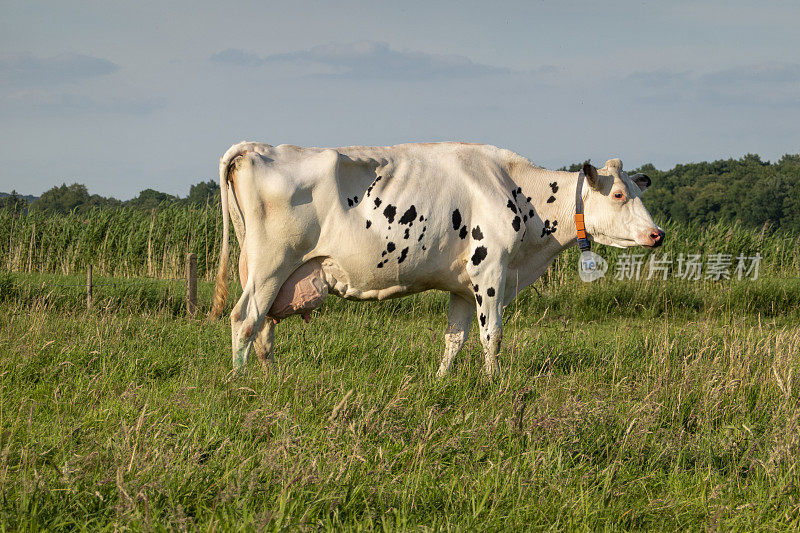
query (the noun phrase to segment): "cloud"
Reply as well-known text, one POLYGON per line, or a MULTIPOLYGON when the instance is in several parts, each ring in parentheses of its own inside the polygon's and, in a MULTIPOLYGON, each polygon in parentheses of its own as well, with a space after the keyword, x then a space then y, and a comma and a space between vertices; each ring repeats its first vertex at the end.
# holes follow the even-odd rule
POLYGON ((786 63, 767 63, 754 65, 745 65, 699 74, 689 72, 673 72, 665 70, 632 73, 625 80, 644 90, 637 98, 640 102, 669 104, 688 101, 693 101, 708 105, 762 107, 795 107, 800 105, 800 64, 786 63))
POLYGON ((0 79, 6 79, 12 86, 23 87, 45 87, 67 83, 73 83, 85 79, 98 77, 112 74, 120 69, 118 65, 106 59, 77 54, 67 54, 46 58, 26 54, 12 58, 0 59, 0 79))
POLYGON ((653 71, 636 71, 630 74, 627 78, 628 81, 650 88, 656 88, 669 86, 670 87, 685 83, 690 79, 691 71, 680 72, 676 72, 665 69, 660 69, 653 71))
POLYGON ((721 70, 703 75, 700 79, 702 82, 713 85, 720 84, 743 83, 743 82, 760 84, 767 83, 795 83, 800 82, 800 64, 764 63, 766 64, 751 65, 743 66, 721 70))
POLYGON ((263 65, 267 61, 255 54, 236 49, 227 49, 214 54, 210 58, 211 61, 219 63, 239 66, 254 67, 263 65))
POLYGON ((286 53, 263 56, 237 49, 227 49, 211 56, 210 60, 219 63, 247 67, 283 64, 312 67, 312 77, 360 79, 425 80, 447 78, 473 78, 491 75, 512 73, 511 69, 477 63, 464 56, 436 54, 414 51, 400 51, 392 49, 386 42, 361 41, 356 43, 319 45, 309 49, 286 53))
POLYGON ((130 115, 147 115, 165 107, 165 101, 160 98, 125 98, 119 97, 97 98, 85 95, 61 92, 56 92, 40 89, 33 89, 14 93, 0 98, 0 112, 6 115, 25 115, 33 113, 56 114, 83 114, 88 113, 130 115))

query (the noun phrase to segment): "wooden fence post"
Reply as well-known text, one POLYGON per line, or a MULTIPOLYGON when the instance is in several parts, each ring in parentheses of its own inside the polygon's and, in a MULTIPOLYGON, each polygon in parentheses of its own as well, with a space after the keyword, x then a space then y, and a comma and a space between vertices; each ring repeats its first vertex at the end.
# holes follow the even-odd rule
POLYGON ((189 253, 187 256, 186 268, 187 284, 187 290, 186 305, 189 316, 195 316, 197 309, 197 256, 193 253, 189 253))
POLYGON ((93 290, 92 275, 92 265, 87 265, 86 298, 86 302, 87 310, 91 309, 92 305, 92 294, 93 290))

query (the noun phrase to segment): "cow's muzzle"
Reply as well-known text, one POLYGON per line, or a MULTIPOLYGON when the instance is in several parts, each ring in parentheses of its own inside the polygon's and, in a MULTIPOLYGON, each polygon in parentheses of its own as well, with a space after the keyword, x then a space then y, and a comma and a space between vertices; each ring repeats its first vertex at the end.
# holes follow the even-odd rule
POLYGON ((651 248, 655 248, 659 247, 663 244, 665 237, 665 233, 663 229, 657 228, 652 228, 648 233, 647 238, 647 242, 646 246, 651 248))

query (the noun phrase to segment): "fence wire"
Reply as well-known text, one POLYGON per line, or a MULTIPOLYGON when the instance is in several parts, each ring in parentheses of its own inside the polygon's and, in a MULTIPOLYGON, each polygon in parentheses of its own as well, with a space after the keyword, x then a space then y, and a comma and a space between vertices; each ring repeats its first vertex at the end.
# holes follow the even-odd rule
MULTIPOLYGON (((7 274, 18 279, 4 287, 0 278, 0 300, 3 290, 11 288, 12 292, 25 298, 32 297, 58 298, 59 293, 70 298, 86 296, 88 306, 95 302, 102 307, 104 301, 132 294, 136 294, 138 290, 150 287, 155 291, 151 296, 165 305, 185 304, 187 309, 194 309, 189 314, 194 315, 202 306, 196 293, 192 293, 191 287, 192 283, 196 291, 198 278, 181 277, 109 280, 101 277, 95 281, 94 276, 89 280, 80 282, 51 280, 39 280, 26 278, 32 274, 36 276, 58 276, 54 274, 34 272, 15 272, 7 271, 0 274, 7 274)), ((79 276, 79 273, 69 276, 79 276)))

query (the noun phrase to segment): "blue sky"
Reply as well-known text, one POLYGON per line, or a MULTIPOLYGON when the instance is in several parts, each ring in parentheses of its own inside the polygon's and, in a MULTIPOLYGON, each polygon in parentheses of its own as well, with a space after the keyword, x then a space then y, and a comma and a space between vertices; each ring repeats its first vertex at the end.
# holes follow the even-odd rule
POLYGON ((751 151, 769 160, 800 151, 800 2, 496 2, 376 1, 210 2, 21 2, 5 0, 0 29, 0 190, 36 194, 61 183, 84 182, 92 192, 127 199, 148 187, 184 196, 200 179, 216 179, 217 159, 231 144, 243 140, 323 146, 445 140, 484 142, 512 149, 550 169, 589 158, 598 163, 620 156, 628 169, 649 162, 663 169, 678 163, 741 156, 751 151))

